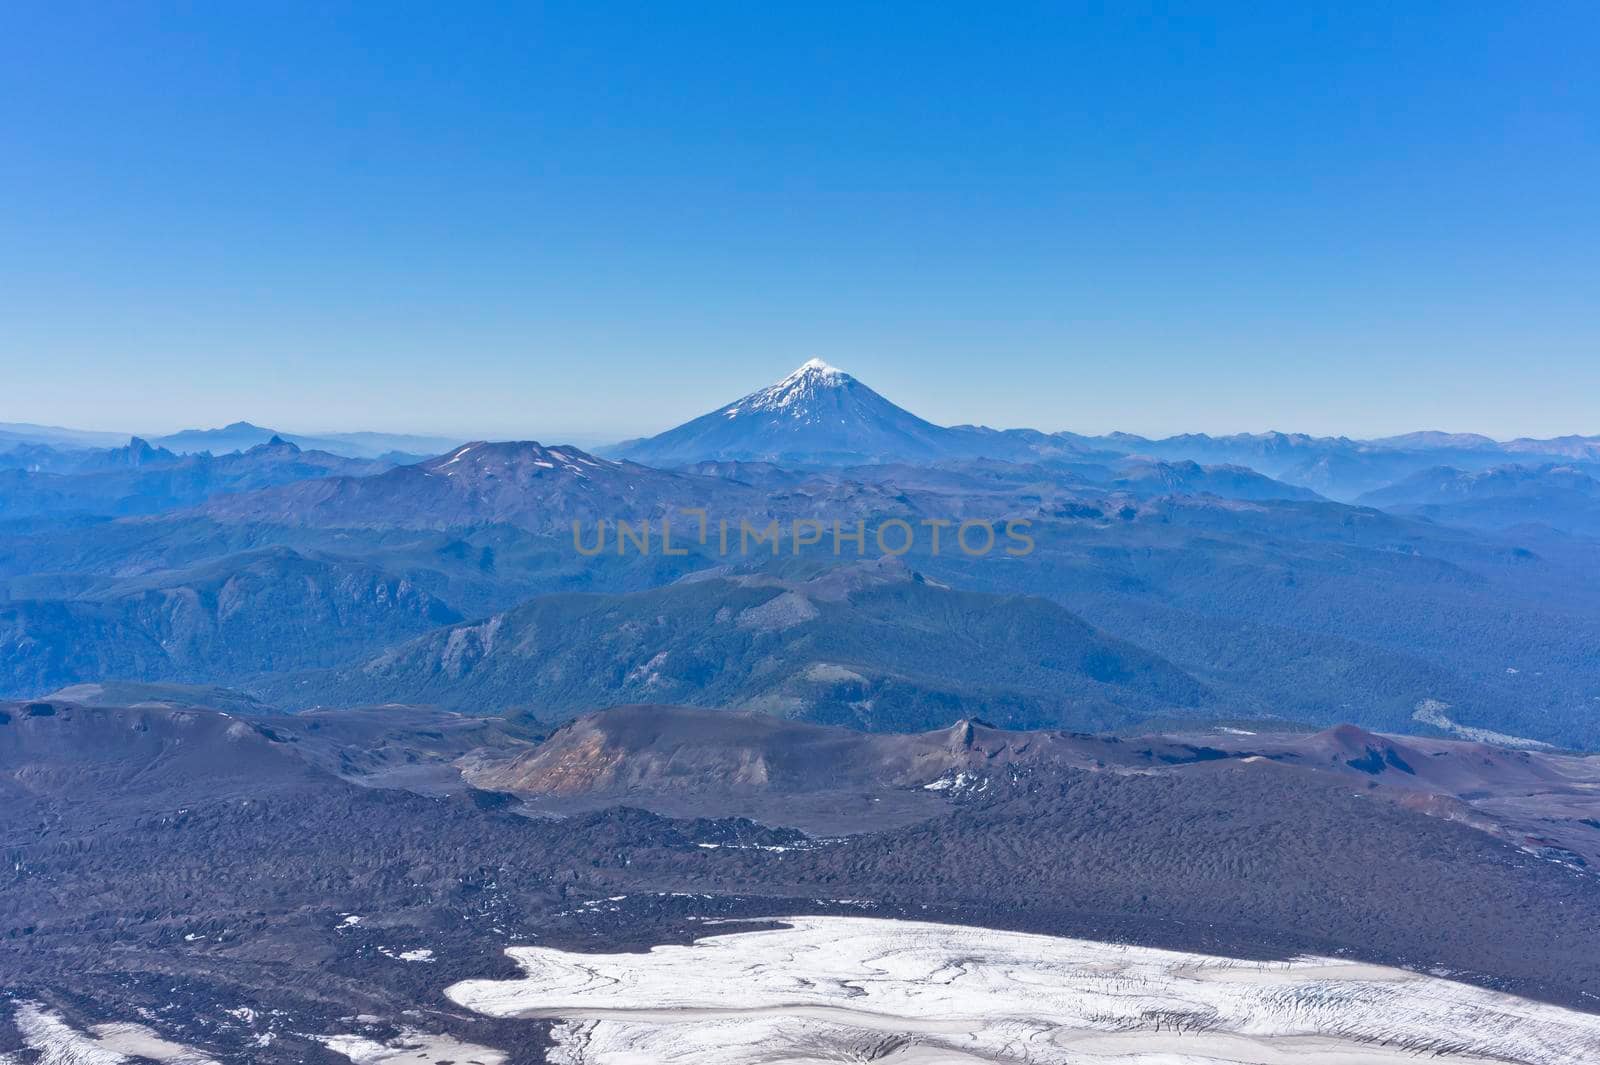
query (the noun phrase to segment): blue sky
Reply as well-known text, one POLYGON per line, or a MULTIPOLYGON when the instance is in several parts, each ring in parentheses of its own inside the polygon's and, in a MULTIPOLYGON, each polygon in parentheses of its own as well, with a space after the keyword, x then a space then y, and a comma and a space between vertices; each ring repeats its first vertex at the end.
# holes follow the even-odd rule
POLYGON ((1600 64, 1600 7, 1590 3, 768 5, 11 3, 0 6, 0 420, 154 431, 244 418, 293 430, 372 428, 543 438, 605 438, 663 429, 821 356, 933 421, 1155 433, 1281 429, 1371 435, 1428 427, 1511 434, 1600 433, 1600 64))

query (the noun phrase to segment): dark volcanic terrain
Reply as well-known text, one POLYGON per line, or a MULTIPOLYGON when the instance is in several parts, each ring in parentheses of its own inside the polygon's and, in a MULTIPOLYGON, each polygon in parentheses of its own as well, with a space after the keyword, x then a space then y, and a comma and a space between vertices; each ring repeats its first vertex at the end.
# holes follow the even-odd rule
POLYGON ((1524 838, 1496 803, 1539 790, 1567 796, 1571 836, 1594 827, 1592 760, 1436 742, 1414 744, 1363 733, 1122 737, 1004 732, 973 723, 922 736, 873 735, 701 711, 643 706, 583 719, 544 739, 495 724, 405 710, 250 719, 197 709, 88 707, 50 700, 0 707, 0 827, 7 865, 0 900, 0 973, 13 1002, 42 1002, 79 1027, 131 1020, 223 1061, 342 1061, 313 1037, 355 1033, 382 1041, 407 1030, 441 1033, 537 1062, 541 1023, 488 1020, 451 1008, 439 991, 458 978, 511 973, 499 950, 518 941, 614 949, 691 935, 696 918, 839 912, 896 915, 1109 938, 1251 956, 1314 951, 1407 965, 1588 1008, 1600 986, 1592 929, 1600 919, 1600 895, 1576 845, 1558 854, 1524 838), (417 792, 383 785, 406 781, 394 768, 451 765, 476 787, 441 788, 437 771, 417 776, 417 792), (805 821, 820 811, 849 824, 850 835, 799 833, 782 814, 789 799, 805 821), (765 821, 696 815, 746 798, 765 821), (594 809, 541 812, 538 796, 589 801, 594 809), (908 797, 880 820, 873 798, 908 797), (637 808, 676 804, 678 817, 637 808))

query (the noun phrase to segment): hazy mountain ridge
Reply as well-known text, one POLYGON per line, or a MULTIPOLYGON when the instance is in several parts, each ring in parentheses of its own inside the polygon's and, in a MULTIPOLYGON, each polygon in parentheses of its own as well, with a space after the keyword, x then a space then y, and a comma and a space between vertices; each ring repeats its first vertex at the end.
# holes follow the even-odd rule
POLYGON ((400 701, 474 710, 522 708, 542 720, 562 719, 596 706, 652 700, 759 709, 783 716, 889 730, 942 724, 965 708, 1014 724, 1067 723, 1087 727, 1160 711, 1179 712, 1212 700, 1206 687, 1151 653, 1100 634, 1060 607, 1047 601, 977 595, 928 585, 898 565, 870 564, 824 571, 808 579, 709 576, 627 596, 546 596, 484 620, 457 625, 393 648, 358 666, 302 678, 290 676, 263 686, 270 699, 298 707, 400 701))
MULTIPOLYGON (((410 455, 414 460, 448 451, 462 441, 453 438, 415 434, 362 431, 304 434, 266 428, 244 421, 239 421, 213 429, 187 429, 168 434, 142 434, 157 447, 181 454, 211 453, 215 455, 248 450, 276 437, 293 443, 305 450, 319 450, 350 458, 383 458, 397 453, 410 455)), ((94 431, 19 423, 0 423, 0 462, 4 462, 6 454, 20 448, 43 447, 62 454, 115 447, 132 437, 138 438, 141 434, 107 431, 94 431)))
POLYGON ((184 570, 162 572, 124 581, 84 599, 0 601, 0 691, 37 695, 67 685, 111 679, 233 683, 266 672, 324 666, 460 618, 451 608, 410 582, 360 562, 307 557, 281 546, 208 561, 184 570))
POLYGON ((1567 533, 1600 537, 1600 482, 1592 473, 1573 465, 1547 464, 1538 466, 1508 465, 1473 472, 1450 466, 1434 467, 1361 497, 1362 503, 1449 524, 1499 529, 1528 524, 1542 524, 1567 533))
POLYGON ((1263 475, 1246 466, 1229 464, 1206 466, 1192 460, 1150 462, 1136 459, 1122 461, 1117 467, 1118 476, 1109 483, 1111 488, 1131 491, 1143 496, 1165 495, 1210 494, 1225 498, 1245 500, 1314 500, 1323 498, 1312 489, 1283 482, 1263 475))
MULTIPOLYGON (((1351 718, 1374 728, 1410 728, 1413 708, 1426 699, 1449 703, 1462 724, 1562 743, 1595 743, 1590 698, 1599 679, 1588 642, 1595 631, 1592 547, 1533 538, 1527 548, 1467 531, 1328 502, 1095 493, 1076 488, 1029 504, 1037 550, 1026 559, 974 560, 958 553, 929 556, 926 543, 907 561, 942 582, 966 591, 1046 596, 1103 630, 1157 654, 1229 697, 1238 714, 1281 713, 1319 723, 1351 718)), ((350 527, 347 511, 327 527, 186 515, 0 539, 0 589, 16 599, 79 598, 109 593, 130 579, 115 574, 180 568, 273 543, 376 567, 433 595, 463 617, 483 619, 536 595, 560 591, 641 591, 722 561, 697 546, 688 558, 578 556, 568 526, 546 535, 480 521, 468 507, 454 529, 412 519, 420 528, 350 527)), ((964 470, 886 471, 918 488, 814 481, 773 494, 709 477, 680 477, 746 501, 754 489, 761 504, 789 513, 872 513, 877 506, 918 519, 925 513, 988 513, 1031 494, 1033 472, 980 464, 964 470)), ((368 677, 358 702, 420 698, 407 681, 390 690, 368 677)), ((74 671, 74 680, 170 678, 164 664, 158 674, 74 671)), ((504 691, 490 687, 479 710, 499 709, 504 691)), ((971 714, 952 702, 935 725, 971 714)), ((115 631, 89 628, 88 651, 115 631)), ((593 693, 602 703, 625 697, 610 689, 593 693)), ((660 699, 660 692, 636 691, 625 698, 660 699)), ((287 677, 259 679, 275 688, 287 677)))
POLYGON ((460 441, 445 437, 363 431, 316 434, 301 434, 259 427, 244 420, 218 428, 208 429, 190 429, 154 438, 153 443, 179 453, 210 452, 216 454, 249 449, 276 438, 291 442, 305 450, 317 450, 347 457, 375 459, 398 453, 416 459, 441 453, 459 445, 460 441))
POLYGON ((6 450, 14 446, 31 445, 40 445, 63 448, 98 448, 115 447, 128 438, 131 434, 113 431, 86 430, 29 423, 0 422, 0 450, 6 450))
POLYGON ((108 448, 65 449, 44 444, 22 444, 8 450, 0 450, 0 469, 17 469, 38 473, 83 473, 115 468, 169 464, 178 461, 178 455, 164 448, 155 447, 141 437, 133 436, 124 446, 108 448))
POLYGON ((1241 465, 1278 480, 1308 488, 1345 502, 1439 464, 1443 456, 1466 468, 1483 469, 1509 462, 1579 460, 1600 463, 1600 437, 1569 437, 1541 440, 1524 438, 1500 443, 1478 434, 1415 433, 1373 440, 1273 432, 1219 436, 1184 434, 1158 440, 1116 433, 1093 439, 1098 445, 1132 454, 1171 459, 1190 459, 1203 463, 1241 465))
POLYGON ((199 504, 217 496, 334 475, 365 476, 391 468, 391 464, 383 460, 351 459, 319 451, 308 451, 280 438, 274 437, 247 450, 215 456, 208 453, 181 456, 134 437, 125 448, 70 453, 71 462, 58 473, 46 468, 37 455, 30 469, 0 469, 0 517, 14 518, 65 515, 121 516, 154 514, 199 504))

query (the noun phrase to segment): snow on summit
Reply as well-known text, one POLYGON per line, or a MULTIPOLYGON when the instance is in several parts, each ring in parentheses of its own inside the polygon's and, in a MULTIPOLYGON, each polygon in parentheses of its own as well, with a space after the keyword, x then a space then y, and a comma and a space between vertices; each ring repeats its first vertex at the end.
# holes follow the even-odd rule
POLYGON ((778 382, 743 398, 723 410, 722 414, 729 418, 762 411, 782 411, 793 417, 808 416, 820 390, 841 388, 854 381, 849 375, 819 359, 812 358, 778 382))
POLYGON ((815 357, 780 380, 655 437, 628 442, 617 449, 616 455, 653 466, 684 465, 705 460, 765 461, 843 464, 938 458, 959 450, 968 433, 937 426, 894 404, 851 375, 815 357))

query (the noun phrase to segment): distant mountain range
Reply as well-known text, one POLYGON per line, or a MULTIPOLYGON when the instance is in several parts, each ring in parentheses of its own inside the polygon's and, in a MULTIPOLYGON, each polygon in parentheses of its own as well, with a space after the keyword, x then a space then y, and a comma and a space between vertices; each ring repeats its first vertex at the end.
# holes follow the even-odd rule
POLYGON ((117 432, 84 430, 27 423, 12 423, 0 422, 0 452, 21 445, 41 445, 73 449, 104 447, 112 447, 127 439, 130 434, 117 432))
POLYGON ((1600 480, 1574 465, 1549 464, 1538 466, 1509 465, 1474 472, 1450 466, 1434 467, 1362 496, 1360 502, 1396 512, 1417 515, 1445 524, 1500 529, 1536 523, 1577 535, 1600 536, 1600 480))
POLYGON ((965 715, 1078 728, 1211 711, 1393 729, 1486 730, 1543 742, 1600 745, 1596 490, 1599 469, 1587 438, 1497 443, 1478 436, 1425 433, 1369 442, 1284 434, 1150 438, 935 426, 903 410, 840 371, 812 362, 780 382, 635 449, 670 468, 534 441, 466 443, 419 462, 341 457, 274 436, 241 452, 185 454, 156 440, 93 448, 44 443, 0 444, 0 695, 35 696, 69 684, 227 685, 281 706, 431 701, 478 712, 519 708, 558 718, 625 701, 759 707, 788 716, 875 729, 940 726, 965 715), (1036 549, 1025 558, 932 552, 925 537, 902 562, 917 578, 864 584, 838 599, 820 593, 882 553, 869 532, 861 551, 793 550, 791 521, 1029 523, 1036 549), (778 522, 779 551, 729 555, 688 537, 698 509, 711 520, 778 522), (656 522, 656 551, 618 553, 614 532, 600 556, 574 550, 573 522, 589 537, 616 519, 656 522), (670 517, 681 556, 660 551, 659 519, 670 517))
POLYGON ((628 441, 604 453, 659 467, 731 462, 821 466, 875 463, 924 463, 955 459, 1105 461, 1133 457, 1240 467, 1335 499, 1349 500, 1439 463, 1443 454, 1463 468, 1483 469, 1512 462, 1570 461, 1600 467, 1600 436, 1495 441, 1483 435, 1420 432, 1370 441, 1274 432, 1217 436, 1190 433, 1156 440, 1123 432, 1096 436, 1022 429, 1001 430, 969 425, 941 427, 903 410, 846 372, 812 359, 778 382, 656 436, 628 441))
MULTIPOLYGON (((1477 472, 1504 465, 1569 464, 1590 475, 1600 473, 1600 435, 1498 441, 1480 434, 1424 431, 1368 440, 1289 433, 1185 434, 1157 439, 1117 432, 1097 436, 968 425, 938 426, 900 407, 844 371, 813 358, 779 381, 665 432, 596 450, 596 455, 663 469, 733 463, 819 468, 891 463, 922 464, 957 461, 1093 463, 1109 466, 1130 458, 1248 469, 1268 478, 1347 503, 1440 464, 1477 472)), ((304 435, 277 431, 241 421, 218 428, 189 430, 150 439, 151 447, 181 454, 246 450, 277 438, 307 450, 403 465, 456 450, 464 441, 432 436, 357 432, 304 435)), ((119 435, 16 423, 0 423, 0 467, 62 473, 76 471, 79 453, 126 440, 119 435)))
POLYGON ((420 459, 440 454, 459 445, 461 440, 442 437, 372 432, 346 432, 312 435, 290 433, 260 427, 240 420, 220 428, 186 430, 153 439, 153 444, 181 453, 208 451, 217 454, 251 448, 276 437, 293 443, 306 450, 318 450, 349 457, 371 458, 390 457, 403 461, 420 459))
POLYGON ((1212 437, 1205 434, 1189 434, 1157 440, 1118 434, 1092 438, 1097 445, 1134 454, 1173 460, 1187 459, 1203 463, 1240 465, 1285 482, 1311 488, 1328 497, 1348 501, 1449 460, 1450 464, 1473 471, 1514 463, 1575 462, 1600 470, 1600 438, 1567 437, 1544 441, 1521 439, 1501 444, 1473 434, 1418 433, 1371 441, 1272 432, 1212 437))
MULTIPOLYGON (((1588 652, 1600 630, 1593 546, 1530 529, 1514 539, 1317 499, 1247 470, 1150 460, 1001 462, 972 460, 796 470, 759 463, 714 464, 692 474, 606 460, 569 448, 522 443, 469 445, 424 464, 360 476, 336 475, 215 497, 199 506, 123 520, 13 519, 0 527, 0 642, 7 668, 0 694, 34 695, 68 684, 113 679, 238 686, 287 705, 443 700, 470 710, 540 705, 568 714, 623 700, 771 700, 804 715, 887 728, 898 722, 938 725, 967 713, 1084 725, 1181 710, 1188 700, 1102 685, 1060 704, 1039 700, 1048 690, 1073 691, 1058 678, 1011 695, 976 678, 1024 635, 975 624, 1016 595, 1036 596, 1219 694, 1233 713, 1405 729, 1421 703, 1437 700, 1460 725, 1562 743, 1597 742, 1591 701, 1600 666, 1588 652), (1027 559, 930 556, 925 540, 905 562, 954 592, 902 595, 883 619, 819 609, 850 654, 872 653, 847 669, 870 682, 858 692, 806 680, 810 657, 766 673, 767 645, 733 624, 673 622, 643 659, 622 654, 611 673, 576 688, 528 673, 509 633, 585 632, 590 616, 553 592, 601 592, 621 631, 676 614, 652 606, 697 601, 739 614, 746 597, 779 594, 750 580, 811 581, 809 566, 847 563, 826 550, 743 560, 755 571, 717 569, 739 561, 689 541, 687 556, 580 556, 573 548, 571 521, 668 515, 688 505, 721 514, 854 520, 1028 517, 1038 549, 1027 559), (692 671, 664 690, 629 674, 669 645, 710 650, 723 686, 696 694, 692 671), (882 653, 926 630, 923 614, 977 593, 987 605, 934 640, 939 649, 908 665, 882 653), (501 617, 493 653, 454 682, 439 664, 477 645, 481 621, 501 617), (952 640, 979 638, 983 656, 970 673, 942 673, 952 640), (717 577, 702 587, 661 587, 699 570, 717 577)), ((598 627, 580 644, 538 644, 572 676, 589 675, 611 630, 598 627)))
MULTIPOLYGON (((262 427, 246 421, 238 421, 219 428, 186 430, 149 438, 153 445, 182 455, 209 451, 214 455, 247 450, 275 439, 291 442, 306 450, 316 450, 351 458, 392 458, 413 461, 445 452, 463 442, 458 439, 424 435, 360 431, 319 434, 299 434, 262 427)), ((0 460, 7 453, 31 446, 67 452, 116 447, 136 434, 72 429, 23 423, 0 423, 0 460)))
POLYGON ((32 447, 25 456, 27 466, 7 468, 0 454, 0 517, 15 519, 59 515, 119 517, 155 513, 198 504, 215 497, 301 480, 339 475, 365 476, 391 468, 385 460, 348 458, 320 451, 305 450, 276 436, 238 453, 181 455, 135 437, 124 447, 101 450, 62 452, 32 447))

